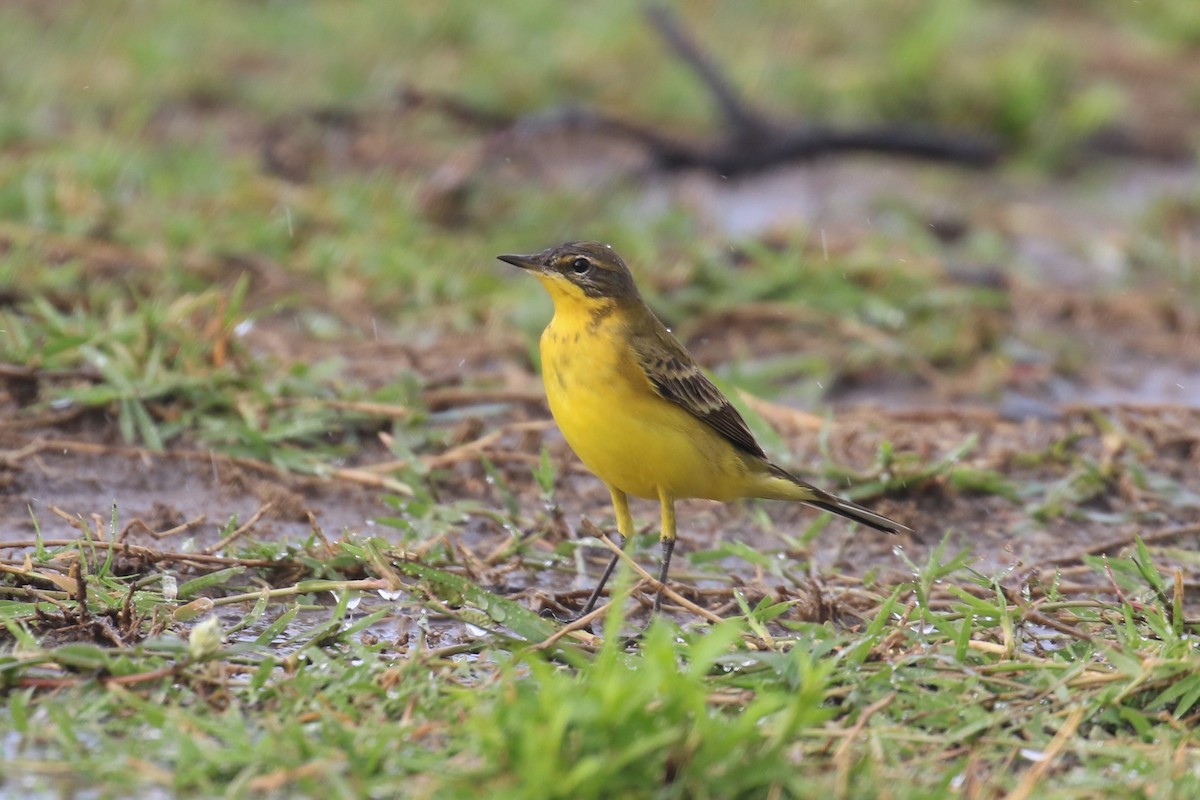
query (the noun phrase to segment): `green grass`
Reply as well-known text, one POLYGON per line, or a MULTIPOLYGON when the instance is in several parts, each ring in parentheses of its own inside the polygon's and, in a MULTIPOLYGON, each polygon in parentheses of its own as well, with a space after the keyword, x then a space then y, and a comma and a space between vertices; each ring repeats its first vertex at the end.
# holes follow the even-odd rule
MULTIPOLYGON (((385 99, 401 80, 418 80, 425 88, 453 91, 496 110, 535 109, 583 96, 598 104, 621 104, 637 115, 690 127, 706 118, 709 105, 685 71, 669 60, 641 16, 642 3, 625 1, 602 8, 566 6, 542 0, 504 9, 480 9, 470 2, 394 5, 372 1, 344 9, 328 3, 252 5, 224 2, 199 7, 181 2, 147 5, 136 15, 110 14, 116 4, 68 4, 38 17, 18 8, 5 11, 10 42, 45 41, 47 16, 53 47, 39 51, 42 68, 33 80, 5 82, 25 120, 9 122, 10 138, 33 136, 51 126, 54 102, 89 111, 99 119, 115 109, 117 130, 135 131, 153 117, 161 100, 196 98, 277 113, 298 105, 353 105, 385 99), (648 63, 658 66, 632 97, 624 88, 638 84, 648 63), (230 70, 244 71, 245 80, 229 81, 230 70), (68 92, 48 101, 47 87, 68 92)), ((750 92, 781 113, 909 117, 914 103, 936 116, 986 122, 1004 133, 1027 134, 1042 103, 1066 98, 1079 80, 1069 69, 1080 56, 1044 31, 1038 12, 1018 3, 943 0, 922 6, 880 8, 867 0, 825 1, 800 9, 783 2, 762 3, 750 25, 735 3, 706 2, 689 9, 688 21, 750 92), (809 66, 818 57, 829 66, 819 71, 809 66), (976 91, 983 87, 995 90, 986 99, 976 91), (883 61, 890 69, 867 69, 883 61), (951 72, 967 62, 972 70, 951 72)), ((1125 15, 1165 30, 1187 5, 1176 0, 1125 15)), ((6 53, 9 65, 20 64, 20 46, 6 53)))
MULTIPOLYGON (((549 301, 493 258, 580 237, 610 240, 628 257, 650 302, 696 350, 729 343, 709 365, 727 388, 820 401, 826 387, 859 381, 972 379, 982 397, 1001 393, 1019 331, 1009 289, 961 279, 953 267, 1020 263, 1021 238, 1004 219, 975 225, 953 246, 931 234, 928 212, 905 195, 878 201, 858 232, 827 249, 822 228, 732 241, 681 206, 657 209, 637 174, 583 186, 523 173, 502 158, 472 168, 450 219, 430 207, 431 174, 487 145, 480 131, 429 112, 399 112, 396 92, 405 85, 456 96, 487 111, 523 115, 579 102, 680 135, 717 136, 711 100, 646 27, 640 4, 255 2, 68 2, 0 5, 0 366, 12 369, 0 480, 35 467, 7 442, 28 427, 147 447, 147 466, 162 452, 223 453, 301 475, 330 475, 371 455, 404 462, 379 480, 393 513, 377 521, 388 539, 241 543, 219 557, 112 545, 120 514, 71 541, 4 549, 0 585, 1 787, 22 796, 441 797, 946 797, 1188 797, 1198 793, 1195 622, 1184 615, 1186 549, 1140 545, 1123 558, 1084 558, 1090 592, 1066 591, 1063 577, 1014 585, 938 548, 901 576, 822 574, 811 554, 827 523, 785 529, 755 505, 719 543, 681 559, 680 579, 728 588, 735 608, 720 625, 658 619, 635 644, 619 602, 604 621, 605 637, 572 636, 540 648, 558 627, 492 589, 513 573, 531 584, 576 573, 591 546, 561 536, 563 508, 580 506, 563 463, 545 450, 526 469, 483 463, 467 475, 484 489, 451 492, 467 471, 429 465, 465 432, 497 423, 495 406, 435 409, 426 400, 446 384, 491 389, 530 359, 549 301), (453 335, 526 343, 490 350, 457 373, 422 370, 398 355, 453 335), (822 580, 836 614, 817 624, 801 602, 734 589, 729 564, 748 566, 797 598, 822 580), (285 180, 264 165, 272 136, 307 154, 305 179, 285 180), (503 531, 496 561, 480 572, 461 545, 482 529, 503 531), (355 150, 315 114, 334 110, 353 122, 355 150), (776 544, 754 548, 733 535, 767 533, 776 544), (740 342, 728 314, 751 319, 740 342)), ((1047 5, 1009 0, 759 2, 756 7, 710 0, 676 8, 750 101, 782 118, 843 123, 916 122, 995 135, 1012 151, 1004 177, 1052 186, 1086 137, 1139 112, 1139 73, 1093 68, 1094 52, 1117 52, 1170 73, 1200 41, 1194 0, 1047 5)), ((1120 449, 1099 453, 1074 432, 1004 461, 971 434, 900 451, 885 439, 864 467, 844 463, 824 432, 819 476, 861 498, 900 497, 932 521, 963 496, 1016 517, 1015 530, 1110 522, 1112 497, 1170 497, 1169 514, 1192 508, 1183 478, 1150 460, 1158 439, 1116 431, 1120 449)), ((1126 228, 1130 285, 1163 288, 1190 314, 1199 283, 1188 241, 1198 203, 1189 197, 1158 202, 1126 228)), ((1067 341, 1044 349, 1058 367, 1075 354, 1067 341)), ((1091 443, 1115 430, 1096 416, 1091 443)))
MULTIPOLYGON (((1056 774, 1038 797, 1159 797, 1165 784, 1179 797, 1200 790, 1190 764, 1197 746, 1192 732, 1200 691, 1194 646, 1170 578, 1153 565, 1160 554, 1139 543, 1135 556, 1094 565, 1124 588, 1119 603, 1063 597, 1051 584, 1023 597, 936 548, 910 581, 872 599, 853 625, 793 622, 788 603, 760 605, 715 626, 677 627, 659 619, 631 646, 619 635, 538 646, 556 626, 441 569, 402 562, 381 540, 347 541, 331 553, 314 544, 276 552, 272 570, 223 568, 179 585, 173 598, 164 594, 164 582, 114 574, 102 539, 41 549, 26 574, 27 596, 0 605, 10 639, 0 670, 7 697, 2 721, 22 742, 7 757, 9 788, 30 793, 99 785, 105 797, 137 795, 155 788, 189 795, 497 797, 804 797, 819 793, 874 794, 885 785, 896 798, 934 797, 969 782, 1007 792, 1045 768, 1056 774), (40 644, 38 636, 58 616, 84 626, 106 618, 130 638, 128 645, 40 644), (413 619, 418 609, 479 625, 476 636, 449 646, 434 646, 438 627, 413 619), (273 576, 315 560, 324 572, 269 592, 273 576), (86 599, 60 575, 61 564, 86 564, 86 599), (201 596, 218 614, 192 628, 180 621, 201 596), (379 593, 391 585, 402 603, 380 602, 379 593), (56 589, 32 589, 54 573, 56 589), (374 579, 339 578, 366 570, 374 579), (266 587, 245 586, 253 573, 266 587), (250 609, 229 617, 221 609, 250 609)), ((610 633, 624 626, 619 604, 604 621, 610 633)))

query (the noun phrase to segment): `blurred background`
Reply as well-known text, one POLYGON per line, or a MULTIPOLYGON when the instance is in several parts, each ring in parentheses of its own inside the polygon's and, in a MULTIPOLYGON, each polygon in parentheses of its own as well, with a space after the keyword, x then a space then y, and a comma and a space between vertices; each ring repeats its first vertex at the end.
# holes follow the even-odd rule
MULTIPOLYGON (((493 258, 581 238, 610 241, 630 264, 651 304, 727 390, 753 405, 752 423, 777 454, 788 436, 807 436, 799 459, 856 460, 854 448, 832 453, 811 442, 827 409, 983 409, 1004 421, 1053 420, 1071 409, 1109 403, 1197 405, 1200 397, 1200 184, 1195 163, 1200 114, 1200 6, 1191 0, 1032 3, 1015 0, 700 2, 648 7, 641 3, 299 2, 213 0, 209 2, 7 2, 0 6, 0 308, 5 411, 22 426, 152 449, 199 446, 309 474, 381 459, 413 486, 455 461, 438 455, 499 424, 543 419, 535 339, 551 310, 540 288, 493 258)), ((541 439, 505 438, 524 481, 541 439)), ((873 430, 864 440, 905 440, 897 431, 873 430)), ((937 437, 911 432, 933 454, 937 437)))
MULTIPOLYGON (((743 155, 762 149, 720 113, 712 91, 647 18, 643 3, 574 4, 523 2, 490 9, 468 2, 219 2, 8 2, 0 6, 0 274, 9 324, 6 361, 72 368, 88 360, 74 345, 50 353, 33 343, 50 308, 103 318, 115 303, 135 306, 247 280, 248 308, 281 316, 315 341, 504 329, 534 335, 549 311, 538 291, 491 260, 495 252, 535 250, 568 239, 603 238, 627 256, 656 308, 718 374, 753 391, 803 404, 838 401, 909 405, 950 400, 1005 404, 1012 414, 1050 413, 1059 401, 1195 401, 1200 389, 1196 347, 1200 194, 1194 162, 1200 107, 1200 6, 1189 0, 1091 2, 996 0, 761 2, 698 2, 675 6, 674 23, 708 58, 747 108, 782 131, 923 131, 983 157, 960 160, 842 149, 730 170, 725 163, 668 164, 658 141, 743 155)), ((308 359, 291 336, 256 344, 308 359)))

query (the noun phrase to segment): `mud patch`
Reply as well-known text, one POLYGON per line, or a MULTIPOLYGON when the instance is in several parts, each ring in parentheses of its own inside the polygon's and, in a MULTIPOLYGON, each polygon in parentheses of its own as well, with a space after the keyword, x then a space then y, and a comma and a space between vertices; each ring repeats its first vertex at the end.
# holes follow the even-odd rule
POLYGON ((269 509, 256 526, 253 536, 269 540, 300 540, 314 533, 314 522, 331 536, 364 532, 374 525, 374 519, 388 511, 380 493, 331 481, 276 474, 265 476, 216 453, 161 453, 74 438, 50 438, 48 431, 37 431, 9 452, 4 491, 0 495, 0 524, 7 540, 32 539, 38 529, 46 539, 75 538, 81 524, 113 534, 128 528, 130 542, 154 543, 149 533, 179 529, 174 546, 187 542, 197 550, 221 541, 222 532, 234 519, 244 522, 265 506, 269 509), (46 446, 14 463, 11 454, 36 442, 46 446), (110 531, 114 514, 118 531, 110 531), (93 452, 79 452, 86 443, 93 452))

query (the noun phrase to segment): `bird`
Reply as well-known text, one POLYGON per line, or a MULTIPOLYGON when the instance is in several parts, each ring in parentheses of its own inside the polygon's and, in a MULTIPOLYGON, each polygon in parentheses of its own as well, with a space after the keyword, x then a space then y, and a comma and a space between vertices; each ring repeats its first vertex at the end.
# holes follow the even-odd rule
MULTIPOLYGON (((586 467, 603 481, 610 494, 622 548, 634 537, 628 496, 656 499, 660 505, 661 562, 653 612, 659 612, 677 536, 675 500, 697 497, 726 502, 749 497, 800 502, 888 533, 911 532, 909 527, 803 481, 769 459, 737 409, 703 372, 696 361, 645 303, 625 262, 608 244, 580 240, 555 246, 533 254, 496 256, 501 261, 532 273, 552 298, 554 316, 539 338, 544 387, 551 413, 567 443, 586 467)), ((592 612, 621 555, 615 554, 576 620, 592 612)))

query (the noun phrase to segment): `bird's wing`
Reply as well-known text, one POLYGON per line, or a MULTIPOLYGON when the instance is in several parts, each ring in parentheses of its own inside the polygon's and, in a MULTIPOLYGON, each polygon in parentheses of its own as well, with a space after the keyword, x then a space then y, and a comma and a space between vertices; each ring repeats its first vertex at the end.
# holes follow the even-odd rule
POLYGON ((638 363, 660 396, 678 405, 705 423, 741 450, 761 458, 767 458, 740 413, 703 372, 680 343, 655 319, 658 324, 652 329, 630 337, 638 363))

